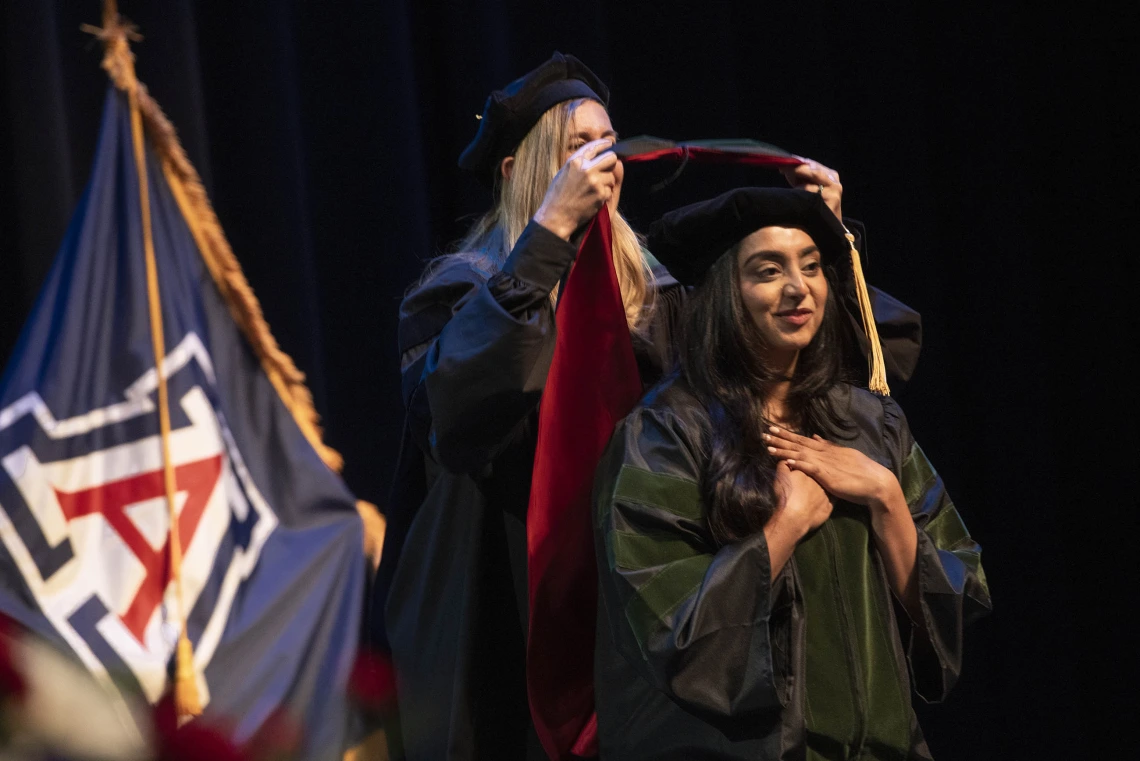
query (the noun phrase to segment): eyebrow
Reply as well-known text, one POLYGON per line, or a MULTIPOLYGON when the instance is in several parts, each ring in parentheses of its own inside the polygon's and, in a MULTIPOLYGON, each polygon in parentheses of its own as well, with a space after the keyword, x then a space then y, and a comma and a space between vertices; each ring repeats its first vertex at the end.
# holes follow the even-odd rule
MULTIPOLYGON (((786 255, 783 251, 771 250, 760 250, 749 255, 741 264, 741 268, 748 266, 753 260, 759 257, 768 260, 778 260, 782 261, 786 259, 786 255)), ((798 258, 802 258, 814 253, 820 253, 818 246, 813 244, 804 248, 798 252, 798 258)))
MULTIPOLYGON (((582 131, 573 136, 574 138, 581 139, 586 142, 590 142, 592 139, 588 132, 582 131)), ((602 133, 602 137, 611 137, 617 140, 618 138, 618 134, 614 129, 609 129, 602 133)))

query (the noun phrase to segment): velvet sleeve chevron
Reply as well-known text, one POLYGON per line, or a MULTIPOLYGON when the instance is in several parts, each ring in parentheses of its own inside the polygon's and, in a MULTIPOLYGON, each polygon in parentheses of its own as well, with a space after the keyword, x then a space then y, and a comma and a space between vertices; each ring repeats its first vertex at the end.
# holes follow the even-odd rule
POLYGON ((637 671, 689 711, 710 719, 739 717, 781 708, 770 647, 770 564, 763 533, 739 543, 715 549, 706 531, 705 511, 698 492, 699 459, 692 424, 681 423, 669 410, 638 408, 618 428, 600 465, 595 491, 595 523, 602 599, 616 647, 637 671))
POLYGON ((991 602, 987 581, 980 561, 981 547, 970 535, 942 480, 912 436, 901 408, 888 396, 882 399, 885 415, 884 442, 895 460, 897 474, 918 531, 917 567, 922 620, 912 624, 907 650, 914 687, 919 696, 930 703, 945 699, 961 672, 964 627, 991 610, 991 602))

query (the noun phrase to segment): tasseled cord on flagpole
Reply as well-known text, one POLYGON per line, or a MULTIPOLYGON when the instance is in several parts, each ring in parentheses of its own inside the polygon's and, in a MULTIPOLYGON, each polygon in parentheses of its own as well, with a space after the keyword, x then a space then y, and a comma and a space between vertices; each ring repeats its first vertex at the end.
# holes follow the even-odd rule
POLYGON ((175 588, 175 612, 179 628, 173 696, 175 710, 181 721, 202 714, 192 647, 186 632, 187 613, 184 602, 181 567, 182 553, 176 507, 176 480, 170 445, 171 428, 166 374, 164 369, 165 345, 156 260, 152 232, 143 126, 138 100, 139 88, 127 39, 140 39, 135 31, 123 23, 118 15, 115 0, 104 0, 103 29, 94 30, 106 45, 104 64, 118 86, 126 92, 129 100, 133 146, 138 179, 152 345, 155 362, 165 493, 170 524, 169 539, 169 572, 175 588))
POLYGON ((868 339, 870 352, 869 363, 869 390, 881 395, 889 396, 890 390, 886 379, 885 364, 883 354, 859 252, 856 247, 854 235, 844 227, 849 246, 856 293, 864 330, 868 339))

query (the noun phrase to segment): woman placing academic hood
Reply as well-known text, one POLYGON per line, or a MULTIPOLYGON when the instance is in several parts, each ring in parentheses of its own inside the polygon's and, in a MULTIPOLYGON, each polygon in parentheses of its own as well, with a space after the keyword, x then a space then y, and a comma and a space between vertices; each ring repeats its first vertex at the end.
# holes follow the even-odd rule
MULTIPOLYGON (((556 56, 488 98, 475 138, 459 161, 495 189, 494 206, 473 227, 454 253, 433 261, 400 306, 399 338, 406 418, 401 459, 387 513, 389 521, 372 611, 379 640, 389 646, 398 678, 399 733, 391 725, 389 736, 403 745, 409 759, 514 759, 543 757, 530 720, 524 674, 527 591, 526 514, 534 459, 537 412, 553 353, 556 325, 554 299, 578 251, 572 236, 606 204, 610 204, 615 269, 643 380, 652 384, 672 362, 673 336, 685 290, 675 280, 654 280, 639 242, 616 208, 622 191, 623 166, 608 148, 615 136, 606 111, 608 89, 592 72, 572 56, 556 56)), ((816 164, 796 175, 796 181, 828 182, 816 164)), ((895 314, 898 322, 914 322, 918 316, 906 310, 895 314)))

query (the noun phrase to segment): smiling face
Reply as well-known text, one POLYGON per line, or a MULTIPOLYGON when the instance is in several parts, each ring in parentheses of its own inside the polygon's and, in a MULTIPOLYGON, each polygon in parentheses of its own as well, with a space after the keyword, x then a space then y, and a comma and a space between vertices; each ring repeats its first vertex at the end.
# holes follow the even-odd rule
POLYGON ((810 344, 822 323, 828 292, 828 284, 824 272, 818 247, 806 232, 797 228, 770 226, 761 229, 744 238, 737 247, 737 263, 741 295, 744 307, 761 334, 765 349, 765 360, 780 367, 793 368, 799 352, 810 344))

